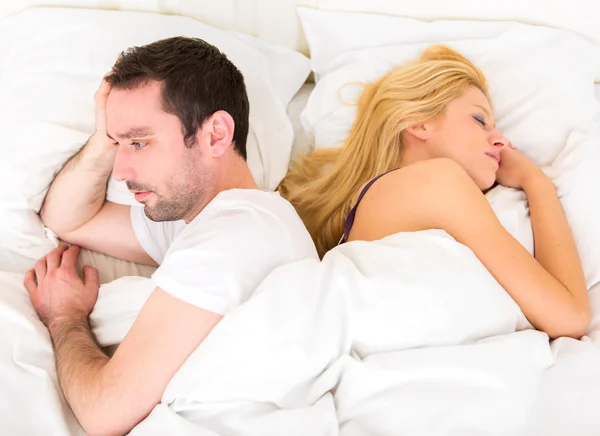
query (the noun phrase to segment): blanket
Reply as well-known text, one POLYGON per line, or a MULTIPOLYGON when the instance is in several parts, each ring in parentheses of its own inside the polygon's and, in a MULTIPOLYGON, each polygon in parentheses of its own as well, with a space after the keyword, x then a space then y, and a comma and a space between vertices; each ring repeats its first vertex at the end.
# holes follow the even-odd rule
MULTIPOLYGON (((571 432, 576 424, 598 429, 600 418, 590 409, 600 392, 600 377, 596 374, 600 359, 598 319, 584 342, 574 341, 555 351, 546 334, 532 329, 517 306, 469 249, 441 230, 398 234, 373 243, 351 242, 328 254, 322 262, 307 260, 279 267, 265 280, 250 299, 227 315, 177 372, 165 390, 162 401, 131 434, 258 435, 395 435, 399 434, 424 435, 525 435, 530 427, 547 429, 547 413, 571 432), (584 398, 590 406, 582 421, 582 408, 573 409, 584 398), (561 396, 551 390, 560 386, 561 396), (563 393, 575 381, 575 387, 563 393)), ((56 380, 51 344, 46 330, 37 318, 22 284, 22 274, 0 273, 0 330, 5 336, 0 354, 0 375, 4 393, 0 398, 0 419, 4 432, 18 434, 44 432, 59 435, 82 434, 62 396, 56 380), (36 420, 24 418, 18 410, 36 410, 36 420)), ((99 300, 90 318, 94 334, 103 347, 119 344, 155 286, 150 278, 124 277, 101 287, 99 300)), ((600 288, 593 290, 594 305, 600 303, 600 288)))

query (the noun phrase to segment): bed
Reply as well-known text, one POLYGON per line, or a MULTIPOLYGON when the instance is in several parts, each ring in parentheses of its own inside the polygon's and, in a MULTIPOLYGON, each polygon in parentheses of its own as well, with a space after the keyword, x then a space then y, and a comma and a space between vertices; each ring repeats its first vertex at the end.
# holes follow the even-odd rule
MULTIPOLYGON (((470 252, 440 232, 393 236, 374 244, 352 243, 335 250, 320 263, 308 261, 279 268, 258 288, 254 296, 226 317, 177 373, 165 391, 163 400, 131 434, 234 435, 566 435, 591 436, 600 434, 600 256, 600 34, 594 21, 598 6, 592 0, 566 4, 539 0, 496 2, 483 9, 474 0, 406 2, 346 0, 288 0, 172 1, 30 0, 0 5, 0 333, 0 433, 73 435, 84 434, 58 388, 50 340, 22 285, 23 273, 59 242, 53 233, 42 225, 37 214, 54 173, 93 131, 93 91, 121 49, 176 34, 202 37, 222 49, 245 74, 251 106, 248 165, 261 188, 274 190, 292 161, 314 149, 341 144, 355 115, 354 102, 362 86, 412 57, 429 44, 442 42, 456 48, 481 67, 488 78, 499 128, 554 180, 583 262, 593 313, 588 333, 579 341, 563 338, 550 342, 545 334, 534 331, 509 297, 502 292, 470 252)), ((90 321, 98 342, 108 348, 118 346, 154 286, 149 278, 154 269, 83 250, 79 262, 99 268, 102 288, 90 321)), ((486 194, 503 225, 532 253, 534 247, 526 200, 520 192, 500 187, 486 194)), ((125 187, 111 179, 107 196, 113 202, 136 205, 125 187)))

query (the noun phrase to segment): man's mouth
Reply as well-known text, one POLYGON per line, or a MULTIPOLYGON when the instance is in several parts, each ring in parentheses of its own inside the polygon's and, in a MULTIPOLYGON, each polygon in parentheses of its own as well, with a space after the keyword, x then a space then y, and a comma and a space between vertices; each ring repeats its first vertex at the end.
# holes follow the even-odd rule
POLYGON ((133 193, 136 200, 136 201, 140 202, 147 198, 152 192, 150 191, 130 191, 133 193))

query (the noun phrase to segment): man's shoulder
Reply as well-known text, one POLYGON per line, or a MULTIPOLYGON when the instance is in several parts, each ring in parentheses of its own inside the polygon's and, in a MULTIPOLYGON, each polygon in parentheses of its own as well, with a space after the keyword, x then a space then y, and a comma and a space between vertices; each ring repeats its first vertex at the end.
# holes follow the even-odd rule
POLYGON ((272 225, 274 221, 281 222, 288 226, 292 226, 303 225, 297 213, 291 204, 276 192, 264 191, 256 189, 233 189, 220 192, 191 223, 200 223, 215 219, 231 218, 231 221, 239 221, 242 226, 245 219, 256 224, 272 225))
POLYGON ((289 211, 289 207, 293 208, 289 202, 281 196, 278 192, 255 189, 230 189, 219 193, 211 203, 206 208, 226 209, 238 207, 241 209, 256 209, 275 212, 274 213, 282 211, 289 211))
POLYGON ((208 238, 216 240, 229 241, 234 241, 238 247, 245 246, 253 246, 258 249, 271 247, 280 250, 287 248, 295 252, 301 251, 310 253, 314 245, 306 228, 292 205, 277 193, 273 192, 246 189, 222 191, 187 227, 180 237, 186 239, 190 243, 200 244, 208 238))

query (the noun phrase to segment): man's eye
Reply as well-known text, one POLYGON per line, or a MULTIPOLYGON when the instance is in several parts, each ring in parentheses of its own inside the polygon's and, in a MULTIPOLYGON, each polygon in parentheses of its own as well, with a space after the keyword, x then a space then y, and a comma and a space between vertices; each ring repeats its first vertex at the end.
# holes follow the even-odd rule
POLYGON ((131 144, 134 148, 138 150, 143 148, 148 143, 144 142, 132 142, 131 144))

